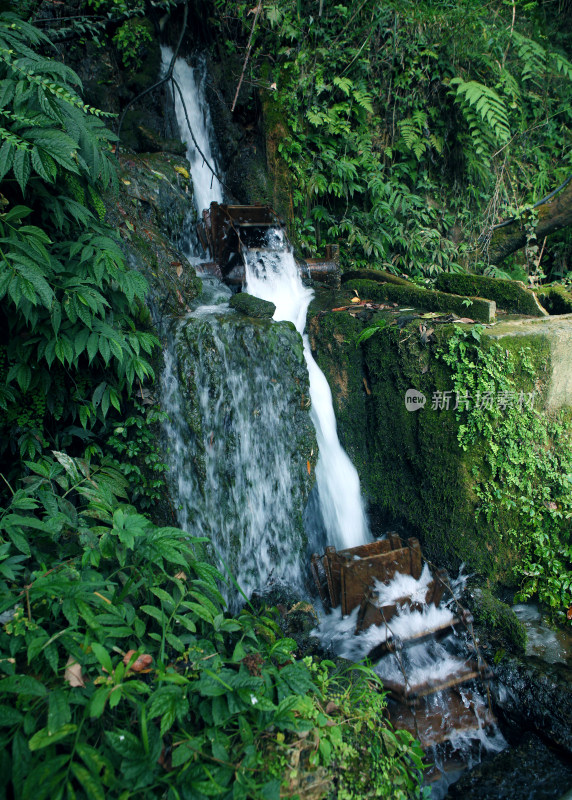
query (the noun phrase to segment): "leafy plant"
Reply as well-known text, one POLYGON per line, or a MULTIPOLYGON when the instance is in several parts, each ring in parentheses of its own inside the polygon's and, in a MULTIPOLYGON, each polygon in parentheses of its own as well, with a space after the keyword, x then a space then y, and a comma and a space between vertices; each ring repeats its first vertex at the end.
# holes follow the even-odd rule
POLYGON ((291 788, 301 786, 304 773, 320 775, 324 798, 338 773, 342 797, 358 796, 371 768, 372 797, 407 798, 419 791, 421 752, 406 732, 393 733, 383 718, 385 703, 378 677, 364 667, 352 678, 332 674, 334 664, 295 659, 295 641, 283 638, 272 612, 247 607, 235 617, 227 616, 219 589, 222 575, 201 557, 203 540, 172 527, 157 527, 122 501, 126 485, 119 472, 56 452, 54 457, 28 463, 31 475, 0 512, 0 610, 3 626, 0 632, 1 778, 3 790, 23 798, 171 797, 176 798, 276 798, 295 795, 291 788))
MULTIPOLYGON (((276 169, 285 196, 282 212, 292 217, 293 232, 302 250, 313 255, 329 240, 343 240, 342 268, 378 267, 415 276, 430 276, 440 271, 466 268, 471 257, 469 245, 506 216, 507 207, 537 201, 570 172, 572 116, 572 66, 565 56, 570 40, 561 35, 542 4, 493 4, 494 10, 472 1, 464 4, 394 2, 324 5, 319 16, 310 3, 278 1, 265 5, 253 34, 250 65, 252 81, 264 89, 266 128, 282 166, 276 169)), ((229 48, 237 53, 252 27, 248 4, 217 0, 218 21, 229 48)))
POLYGON ((102 113, 85 105, 76 91, 80 86, 78 77, 66 67, 31 50, 50 43, 40 31, 11 13, 0 15, 0 175, 2 182, 0 225, 0 292, 2 327, 0 345, 2 377, 0 404, 7 412, 2 424, 3 446, 23 457, 31 457, 44 449, 47 438, 56 437, 55 424, 79 436, 104 420, 111 406, 119 411, 123 395, 128 395, 135 381, 143 382, 154 375, 147 357, 158 341, 152 333, 138 330, 135 321, 146 290, 146 281, 137 271, 127 269, 113 232, 102 220, 105 212, 100 192, 113 184, 115 173, 110 146, 114 138, 101 121, 102 113), (31 429, 23 420, 19 408, 27 408, 34 397, 42 398, 42 420, 37 417, 31 429), (81 373, 88 366, 92 372, 88 381, 81 373), (14 415, 20 422, 14 430, 14 415))
POLYGON ((440 357, 453 369, 455 391, 471 397, 470 408, 458 411, 458 439, 462 449, 476 448, 483 453, 484 468, 474 468, 479 505, 478 513, 504 537, 509 537, 520 555, 512 573, 520 582, 519 598, 524 600, 536 595, 563 620, 572 598, 572 423, 564 412, 550 414, 534 405, 537 370, 527 346, 515 351, 504 349, 496 342, 481 340, 480 332, 474 341, 467 332, 457 328, 440 357), (528 392, 521 387, 527 382, 530 388, 528 392), (500 399, 499 403, 489 402, 490 398, 500 399))

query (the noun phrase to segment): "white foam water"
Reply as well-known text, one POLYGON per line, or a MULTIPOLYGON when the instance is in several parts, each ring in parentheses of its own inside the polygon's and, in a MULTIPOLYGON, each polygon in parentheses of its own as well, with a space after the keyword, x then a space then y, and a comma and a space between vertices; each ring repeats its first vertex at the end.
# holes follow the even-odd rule
MULTIPOLYGON (((205 101, 204 93, 206 70, 204 59, 199 59, 198 69, 193 69, 183 58, 177 58, 174 66, 173 75, 181 89, 184 100, 184 106, 178 91, 174 88, 174 105, 181 138, 187 145, 187 157, 190 162, 194 192, 194 202, 197 211, 200 215, 203 209, 208 209, 211 202, 223 202, 222 188, 218 179, 213 173, 204 159, 216 170, 216 163, 212 152, 209 133, 212 127, 208 105, 205 101), (203 155, 197 149, 190 134, 185 113, 185 107, 195 139, 203 155)), ((173 58, 173 50, 164 44, 161 48, 163 73, 166 72, 173 58)))
POLYGON ((312 355, 309 339, 305 331, 307 310, 313 295, 312 289, 304 286, 292 252, 280 229, 269 231, 265 249, 244 249, 245 269, 245 291, 259 298, 272 302, 277 306, 273 319, 291 321, 302 336, 304 344, 304 353, 310 381, 311 416, 315 427, 319 451, 316 475, 321 510, 329 544, 341 549, 358 546, 371 540, 362 499, 358 474, 339 442, 330 386, 312 355))
MULTIPOLYGON (((410 575, 398 573, 389 583, 375 582, 378 606, 397 604, 397 610, 386 625, 373 626, 354 636, 358 613, 357 608, 344 618, 339 607, 323 617, 312 634, 320 639, 323 646, 331 649, 339 656, 357 662, 366 658, 373 648, 392 637, 405 640, 452 623, 455 618, 450 606, 455 601, 442 602, 439 607, 423 604, 431 576, 426 564, 418 581, 410 575), (421 605, 420 609, 411 610, 406 597, 421 605)), ((485 725, 488 710, 486 700, 472 683, 469 688, 459 685, 458 690, 465 708, 472 708, 476 725, 470 730, 455 730, 455 719, 448 706, 448 691, 438 691, 423 698, 416 720, 420 733, 431 738, 431 730, 435 719, 440 720, 440 728, 447 732, 447 743, 445 749, 440 745, 430 747, 427 754, 438 769, 441 777, 431 784, 431 800, 443 800, 449 785, 459 778, 463 770, 480 762, 483 752, 498 752, 508 745, 496 725, 485 725)), ((451 629, 451 634, 440 642, 431 639, 383 656, 372 666, 382 681, 406 688, 441 685, 463 672, 467 656, 463 644, 463 639, 451 629)), ((467 580, 462 574, 450 584, 455 594, 467 580)))

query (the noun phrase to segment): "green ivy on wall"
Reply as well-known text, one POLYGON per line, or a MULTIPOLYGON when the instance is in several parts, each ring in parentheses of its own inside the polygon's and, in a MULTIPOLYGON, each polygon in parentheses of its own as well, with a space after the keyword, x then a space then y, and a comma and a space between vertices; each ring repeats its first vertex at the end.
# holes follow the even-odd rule
POLYGON ((504 349, 499 343, 482 338, 479 342, 457 326, 456 332, 448 341, 446 349, 437 354, 452 369, 455 391, 473 398, 468 407, 457 412, 459 445, 465 450, 472 449, 482 454, 482 466, 472 468, 479 502, 477 514, 495 529, 501 537, 508 537, 521 558, 513 565, 513 573, 520 583, 518 598, 524 600, 536 595, 563 621, 572 600, 572 420, 568 411, 549 412, 544 409, 534 381, 538 376, 537 365, 533 364, 531 348, 523 345, 516 350, 504 349), (495 403, 482 402, 487 397, 495 397, 495 403), (505 397, 506 404, 497 402, 499 397, 505 397), (478 396, 481 400, 478 406, 473 400, 478 396))

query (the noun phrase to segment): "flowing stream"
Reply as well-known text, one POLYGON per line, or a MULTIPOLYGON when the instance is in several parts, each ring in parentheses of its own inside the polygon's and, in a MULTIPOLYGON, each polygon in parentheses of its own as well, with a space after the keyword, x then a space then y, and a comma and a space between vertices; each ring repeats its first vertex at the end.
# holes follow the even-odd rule
MULTIPOLYGON (((303 522, 309 478, 304 472, 312 451, 313 434, 306 410, 299 407, 299 387, 308 384, 319 454, 316 475, 321 511, 329 542, 342 549, 368 540, 368 527, 361 499, 358 475, 338 441, 330 388, 312 356, 304 330, 308 305, 314 293, 303 285, 293 257, 279 231, 273 231, 265 251, 248 251, 246 289, 256 296, 272 300, 277 306, 274 322, 248 320, 227 307, 231 291, 213 278, 204 278, 202 294, 191 313, 173 325, 169 332, 162 378, 163 405, 169 416, 164 433, 169 444, 172 487, 178 502, 179 524, 191 533, 208 537, 221 560, 225 562, 247 595, 273 581, 301 590, 306 546, 303 522), (284 323, 285 319, 294 323, 297 333, 284 323)), ((194 69, 181 59, 176 60, 173 74, 181 89, 185 105, 175 90, 174 104, 181 135, 187 141, 196 213, 223 199, 222 187, 197 150, 188 129, 187 117, 202 153, 216 171, 214 138, 204 91, 206 72, 204 60, 194 69)), ((163 68, 165 72, 173 56, 171 48, 162 47, 163 68)), ((194 263, 199 252, 190 244, 189 260, 194 263)), ((229 591, 229 602, 235 603, 234 590, 229 591)))
POLYGON ((303 338, 305 359, 308 370, 310 383, 311 415, 316 431, 319 453, 316 475, 321 510, 329 544, 341 549, 365 544, 370 538, 362 500, 358 474, 339 442, 330 386, 312 355, 309 340, 305 331, 307 310, 314 292, 304 285, 293 255, 280 230, 274 229, 267 234, 266 248, 246 250, 246 292, 276 304, 274 319, 291 321, 303 338))

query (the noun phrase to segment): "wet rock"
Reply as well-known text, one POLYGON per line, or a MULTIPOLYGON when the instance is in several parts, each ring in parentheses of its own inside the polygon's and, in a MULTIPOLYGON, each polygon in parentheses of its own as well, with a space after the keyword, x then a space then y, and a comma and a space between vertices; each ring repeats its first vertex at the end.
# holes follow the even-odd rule
POLYGON ((506 604, 492 594, 490 590, 485 587, 481 588, 475 587, 470 591, 471 601, 471 606, 476 622, 482 624, 499 636, 505 642, 518 651, 524 652, 527 640, 526 629, 513 610, 506 604))
POLYGON ((303 524, 304 507, 313 484, 317 447, 309 410, 308 374, 304 362, 302 339, 292 323, 258 319, 230 312, 222 306, 219 314, 198 314, 186 318, 177 330, 176 347, 181 397, 181 414, 187 428, 183 433, 185 466, 182 472, 190 488, 180 500, 191 527, 214 541, 247 595, 272 580, 296 586, 307 542, 303 524))
POLYGON ((506 656, 494 668, 495 678, 491 687, 494 700, 498 710, 511 722, 517 726, 531 728, 560 747, 572 754, 572 697, 570 690, 572 671, 568 667, 558 664, 550 665, 536 658, 522 658, 506 656))
POLYGON ((485 761, 465 774, 449 790, 446 800, 557 800, 572 786, 572 768, 561 761, 536 735, 528 733, 517 746, 504 751, 485 761))
POLYGON ((192 185, 189 174, 189 165, 185 158, 166 153, 150 153, 137 155, 121 155, 119 162, 119 196, 109 195, 106 199, 106 219, 119 234, 122 248, 130 261, 148 280, 150 288, 149 299, 159 317, 165 314, 178 315, 185 312, 191 302, 200 293, 201 285, 194 269, 174 243, 180 241, 185 219, 194 212, 192 185))
POLYGON ((257 298, 244 292, 236 294, 229 301, 230 307, 247 316, 258 318, 272 318, 276 308, 274 303, 257 298))

